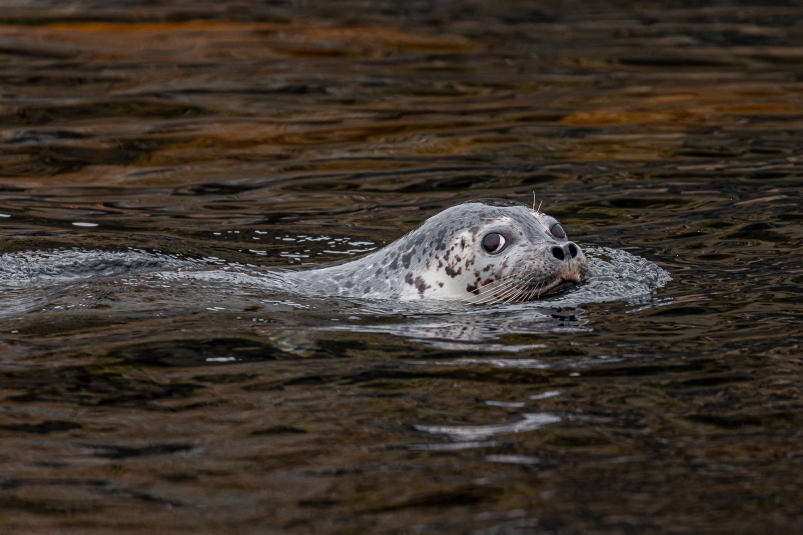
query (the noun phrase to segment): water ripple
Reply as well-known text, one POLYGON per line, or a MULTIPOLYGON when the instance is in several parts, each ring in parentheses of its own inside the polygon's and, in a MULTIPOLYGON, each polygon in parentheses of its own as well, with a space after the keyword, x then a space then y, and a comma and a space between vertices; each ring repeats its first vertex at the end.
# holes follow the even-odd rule
POLYGON ((432 434, 444 434, 456 441, 484 441, 494 436, 515 433, 520 433, 537 430, 547 425, 559 422, 562 418, 550 413, 525 413, 522 421, 505 424, 469 425, 462 426, 456 425, 413 425, 416 430, 432 434))

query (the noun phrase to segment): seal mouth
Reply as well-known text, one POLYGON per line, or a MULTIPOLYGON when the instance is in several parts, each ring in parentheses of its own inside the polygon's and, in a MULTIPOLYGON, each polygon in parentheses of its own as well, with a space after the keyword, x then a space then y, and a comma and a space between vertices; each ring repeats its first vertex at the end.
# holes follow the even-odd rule
POLYGON ((517 303, 534 301, 566 291, 577 286, 584 278, 580 275, 570 274, 560 275, 548 282, 543 280, 531 280, 517 284, 504 282, 496 287, 488 288, 483 288, 482 293, 476 293, 474 297, 467 299, 466 302, 473 304, 517 303))
POLYGON ((528 284, 531 288, 536 289, 529 300, 537 300, 547 296, 551 296, 558 293, 568 290, 578 285, 579 281, 560 277, 549 284, 540 283, 538 284, 528 284))
POLYGON ((578 284, 577 282, 569 280, 569 281, 560 280, 560 281, 549 289, 545 291, 540 293, 537 298, 548 296, 568 290, 577 286, 578 284))
POLYGON ((573 279, 567 279, 559 277, 548 284, 543 282, 511 286, 504 286, 483 293, 472 299, 466 301, 476 305, 482 304, 515 303, 523 303, 531 301, 536 301, 547 296, 551 296, 577 286, 579 282, 573 279))

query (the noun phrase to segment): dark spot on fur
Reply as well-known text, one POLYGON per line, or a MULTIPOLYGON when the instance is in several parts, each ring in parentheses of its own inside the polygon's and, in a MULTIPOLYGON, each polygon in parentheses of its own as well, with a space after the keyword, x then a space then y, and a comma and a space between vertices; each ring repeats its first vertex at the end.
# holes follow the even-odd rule
POLYGON ((402 262, 405 268, 409 268, 411 260, 412 255, 414 254, 412 250, 406 254, 402 256, 402 262))
POLYGON ((350 280, 343 285, 347 288, 351 288, 354 286, 354 282, 350 280))
POLYGON ((461 267, 456 270, 449 266, 446 266, 445 270, 446 274, 453 278, 454 278, 461 274, 462 272, 462 267, 461 267))
POLYGON ((414 283, 414 281, 412 272, 408 272, 407 276, 406 274, 404 281, 411 285, 415 284, 414 283))
POLYGON ((477 287, 472 285, 467 285, 466 289, 467 291, 468 292, 478 296, 479 292, 479 291, 477 287))
POLYGON ((443 282, 438 282, 439 287, 443 287, 444 286, 443 282))
POLYGON ((427 270, 431 269, 430 268, 430 263, 429 259, 426 259, 425 264, 427 270))
POLYGON ((419 276, 420 277, 416 277, 415 281, 415 285, 419 293, 423 296, 425 290, 431 287, 427 285, 423 278, 419 276))
POLYGON ((487 265, 483 270, 483 272, 486 272, 490 270, 491 266, 489 265, 487 265))
POLYGON ((398 267, 398 259, 394 259, 390 266, 389 266, 391 270, 396 270, 398 267))
POLYGON ((382 274, 383 270, 381 268, 376 270, 375 275, 378 276, 382 274))

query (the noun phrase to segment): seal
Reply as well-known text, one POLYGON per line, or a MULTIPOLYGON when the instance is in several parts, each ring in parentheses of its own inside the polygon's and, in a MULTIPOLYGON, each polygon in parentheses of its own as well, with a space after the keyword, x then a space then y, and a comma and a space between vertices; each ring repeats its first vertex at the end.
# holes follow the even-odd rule
POLYGON ((520 203, 501 199, 481 199, 453 206, 431 217, 415 229, 382 249, 350 262, 334 266, 284 274, 286 282, 311 295, 407 300, 417 299, 464 300, 469 303, 484 304, 533 300, 574 286, 582 281, 588 272, 588 262, 580 247, 569 240, 563 228, 556 219, 520 203))

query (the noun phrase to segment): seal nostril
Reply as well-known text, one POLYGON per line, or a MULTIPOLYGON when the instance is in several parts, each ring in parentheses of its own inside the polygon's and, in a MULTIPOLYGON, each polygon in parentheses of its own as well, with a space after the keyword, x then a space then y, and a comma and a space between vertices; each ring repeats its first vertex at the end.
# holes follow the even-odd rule
POLYGON ((579 252, 577 247, 572 243, 571 242, 568 246, 568 250, 571 257, 571 258, 575 258, 579 252))
POLYGON ((563 249, 558 247, 553 247, 551 250, 553 256, 557 259, 562 261, 565 257, 563 249))

